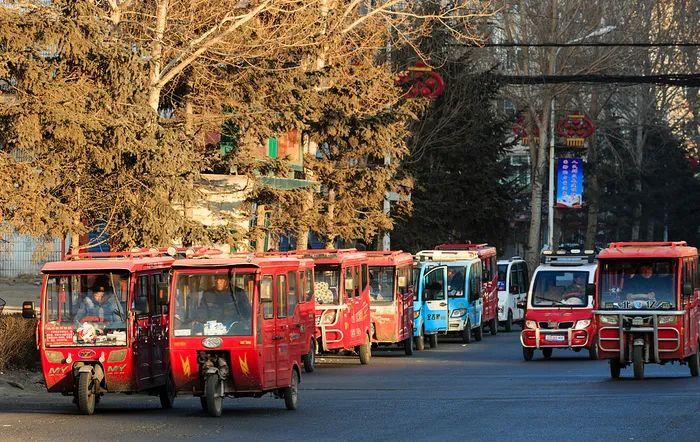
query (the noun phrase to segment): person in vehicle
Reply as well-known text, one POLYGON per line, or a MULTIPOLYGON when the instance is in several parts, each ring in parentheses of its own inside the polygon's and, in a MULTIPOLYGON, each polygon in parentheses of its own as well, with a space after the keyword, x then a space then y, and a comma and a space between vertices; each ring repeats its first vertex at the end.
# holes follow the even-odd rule
POLYGON ((639 272, 624 281, 623 291, 628 300, 638 299, 651 300, 655 299, 654 286, 655 286, 653 265, 649 264, 642 264, 639 268, 639 272))
POLYGON ((572 282, 564 291, 563 302, 570 305, 583 305, 587 304, 585 289, 586 278, 581 274, 577 274, 572 282))
POLYGON ((84 318, 99 318, 100 322, 104 322, 108 323, 122 321, 120 310, 114 295, 110 290, 108 293, 106 289, 107 285, 103 282, 98 282, 93 288, 93 292, 92 297, 86 296, 83 300, 75 316, 74 322, 77 326, 84 318))
POLYGON ((216 275, 214 288, 206 290, 203 294, 199 305, 194 316, 194 320, 199 323, 203 324, 209 321, 216 321, 229 327, 241 322, 242 320, 250 318, 251 314, 250 303, 243 289, 236 287, 234 291, 229 288, 229 280, 226 274, 216 275))
POLYGON ((454 295, 458 295, 464 291, 464 287, 465 283, 464 273, 457 269, 452 268, 448 268, 448 293, 454 295))

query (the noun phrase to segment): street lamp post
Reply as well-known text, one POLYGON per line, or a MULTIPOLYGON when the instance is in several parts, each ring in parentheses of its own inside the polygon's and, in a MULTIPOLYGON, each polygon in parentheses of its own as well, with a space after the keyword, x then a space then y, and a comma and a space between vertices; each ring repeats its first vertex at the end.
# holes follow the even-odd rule
MULTIPOLYGON (((548 204, 548 244, 550 249, 554 249, 554 187, 555 175, 554 171, 555 155, 555 111, 556 95, 553 93, 550 109, 550 120, 549 124, 550 128, 549 145, 549 181, 548 204)), ((575 43, 589 38, 601 36, 613 31, 617 26, 605 26, 582 37, 571 40, 565 44, 575 43)), ((556 59, 562 47, 559 47, 556 51, 553 58, 552 75, 556 74, 556 59)))

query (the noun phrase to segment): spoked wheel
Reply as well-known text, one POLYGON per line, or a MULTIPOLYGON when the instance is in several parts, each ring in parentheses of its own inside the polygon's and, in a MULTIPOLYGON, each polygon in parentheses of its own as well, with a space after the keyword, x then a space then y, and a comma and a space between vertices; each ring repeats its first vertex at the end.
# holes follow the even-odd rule
POLYGON ((285 403, 286 408, 289 410, 296 410, 298 405, 298 393, 299 375, 296 370, 292 370, 291 383, 289 387, 284 388, 283 392, 283 396, 285 403))
POLYGON ((303 364, 305 372, 309 373, 314 371, 315 367, 315 360, 316 344, 314 339, 312 339, 310 345, 310 349, 308 354, 304 356, 303 364))
POLYGON ((466 324, 464 329, 462 331, 462 337, 463 343, 470 343, 471 341, 471 324, 469 320, 468 320, 466 324))
POLYGON ((644 365, 643 354, 644 348, 639 345, 633 347, 633 368, 635 380, 636 379, 640 380, 644 378, 644 365))
POLYGON ((505 325, 505 331, 507 332, 511 332, 513 327, 513 316, 512 311, 509 310, 508 312, 508 316, 505 325))
POLYGON ((369 335, 367 335, 365 343, 359 346, 359 350, 358 350, 360 361, 362 365, 366 365, 370 362, 371 356, 371 343, 369 335))
POLYGON ((498 331, 498 319, 496 315, 489 323, 490 334, 492 335, 496 335, 498 331))
POLYGON ((543 348, 542 350, 544 358, 546 359, 550 359, 553 353, 553 349, 551 348, 543 348))
POLYGON ((89 415, 94 414, 96 401, 95 383, 94 381, 92 372, 81 372, 79 375, 78 383, 77 402, 79 410, 82 414, 89 415))
POLYGON ((414 346, 413 345, 413 339, 412 335, 403 340, 403 344, 406 357, 407 356, 409 356, 413 355, 414 346))
POLYGON ((475 329, 474 330, 474 337, 476 341, 481 341, 483 337, 483 333, 484 329, 483 323, 480 325, 475 329))
POLYGON ((438 337, 436 333, 434 334, 429 335, 429 345, 431 349, 437 348, 438 344, 438 337))
POLYGON ((419 333, 419 334, 415 339, 415 346, 416 350, 420 351, 424 351, 425 349, 424 332, 422 328, 421 329, 419 333))
POLYGON ((618 379, 620 376, 621 368, 621 364, 619 360, 617 359, 610 359, 609 363, 610 367, 610 374, 613 379, 618 379))
POLYGON ((690 371, 692 377, 698 377, 698 376, 700 372, 700 358, 697 352, 687 358, 687 361, 690 371))
POLYGON ((162 386, 159 392, 159 397, 162 409, 171 409, 173 406, 176 394, 174 383, 171 376, 167 376, 166 384, 162 386))
POLYGON ((533 348, 529 348, 523 347, 522 349, 523 353, 523 357, 525 361, 531 361, 533 358, 534 354, 534 350, 533 348))
POLYGON ((221 416, 223 403, 223 382, 217 374, 209 374, 205 381, 205 394, 203 398, 206 404, 206 410, 209 415, 215 417, 221 416))

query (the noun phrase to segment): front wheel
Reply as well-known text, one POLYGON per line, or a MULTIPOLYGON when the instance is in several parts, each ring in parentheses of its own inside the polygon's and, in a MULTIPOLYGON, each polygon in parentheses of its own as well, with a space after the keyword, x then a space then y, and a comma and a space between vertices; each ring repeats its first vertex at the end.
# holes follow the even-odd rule
POLYGON ((463 343, 470 343, 471 341, 471 324, 468 320, 465 326, 465 327, 462 331, 462 337, 463 343))
POLYGON ((424 333, 422 327, 419 333, 419 334, 415 339, 415 344, 416 350, 420 351, 424 351, 425 349, 424 333))
POLYGON ((78 382, 77 402, 79 410, 82 414, 89 415, 94 414, 96 401, 96 395, 94 381, 92 372, 80 372, 78 382))
POLYGON ((592 360, 597 360, 599 356, 598 353, 598 346, 597 339, 594 339, 589 348, 589 359, 592 360))
POLYGON ((483 337, 483 332, 484 328, 483 323, 477 327, 474 331, 474 337, 476 341, 481 341, 483 337))
POLYGON ((161 388, 159 392, 159 397, 162 409, 171 409, 173 406, 176 394, 174 383, 170 375, 168 375, 166 379, 166 383, 161 388))
POLYGON ((550 359, 553 353, 553 349, 551 348, 543 348, 542 350, 544 358, 546 359, 550 359))
POLYGON ((303 361, 304 368, 305 372, 309 373, 315 371, 315 356, 316 346, 315 341, 313 338, 310 343, 310 348, 308 354, 304 356, 303 361))
MULTIPOLYGON (((696 353, 687 358, 687 360, 692 378, 693 377, 698 377, 698 376, 700 372, 700 358, 698 353, 696 353)), ((700 347, 699 350, 700 352, 700 347)))
POLYGON ((619 360, 615 359, 611 359, 610 362, 610 373, 612 378, 617 380, 620 376, 621 368, 621 364, 619 360))
POLYGON ((223 382, 217 374, 209 374, 205 381, 205 393, 204 397, 206 405, 206 410, 209 415, 215 417, 221 416, 223 403, 223 382))
POLYGON ((492 335, 496 335, 498 330, 498 319, 496 315, 489 323, 490 334, 492 335))
POLYGON ((409 335, 403 342, 404 349, 405 353, 406 356, 410 356, 413 355, 413 337, 409 335))
POLYGON ((289 387, 284 388, 283 392, 283 396, 285 403, 286 408, 289 410, 296 410, 298 405, 298 393, 299 375, 296 370, 292 370, 291 383, 289 387))
POLYGON ((429 345, 431 349, 437 348, 438 344, 438 338, 437 334, 433 334, 429 335, 429 345))
POLYGON ((370 362, 371 356, 371 343, 369 335, 367 335, 366 340, 364 344, 360 345, 359 350, 359 355, 360 361, 362 365, 366 365, 370 362))
POLYGON ((644 347, 639 345, 633 347, 633 368, 635 380, 636 379, 640 380, 644 378, 644 362, 643 357, 644 347))
POLYGON ((505 331, 507 332, 511 332, 513 327, 513 316, 512 311, 509 310, 508 312, 508 316, 505 325, 505 331))
POLYGON ((522 349, 524 361, 530 361, 533 359, 534 353, 534 349, 532 348, 523 347, 522 349))

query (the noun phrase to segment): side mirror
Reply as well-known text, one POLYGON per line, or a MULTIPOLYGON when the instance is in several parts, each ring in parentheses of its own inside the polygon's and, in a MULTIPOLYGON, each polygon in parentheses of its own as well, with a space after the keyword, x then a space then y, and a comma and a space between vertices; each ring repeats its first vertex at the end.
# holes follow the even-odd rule
POLYGON ((398 287, 402 288, 406 288, 407 286, 407 278, 404 276, 399 276, 398 279, 398 287))
POLYGON ((167 306, 169 303, 169 287, 168 283, 164 282, 159 282, 157 288, 157 301, 159 305, 163 306, 167 306))
POLYGON ((585 289, 585 294, 589 297, 594 297, 596 292, 596 287, 595 283, 587 283, 585 289))
POLYGON ((510 289, 510 293, 514 293, 515 294, 520 293, 520 291, 519 286, 515 285, 511 285, 510 289))
POLYGON ((694 290, 692 284, 687 282, 683 284, 682 290, 682 294, 684 297, 688 297, 692 296, 694 290))
POLYGON ((35 306, 33 301, 25 301, 22 305, 22 317, 26 319, 32 319, 36 318, 35 306))
POLYGON ((525 310, 526 306, 526 301, 518 301, 516 304, 516 306, 518 309, 525 310))
POLYGON ((344 283, 345 285, 345 290, 353 290, 355 289, 354 284, 354 279, 352 278, 346 278, 344 283))

